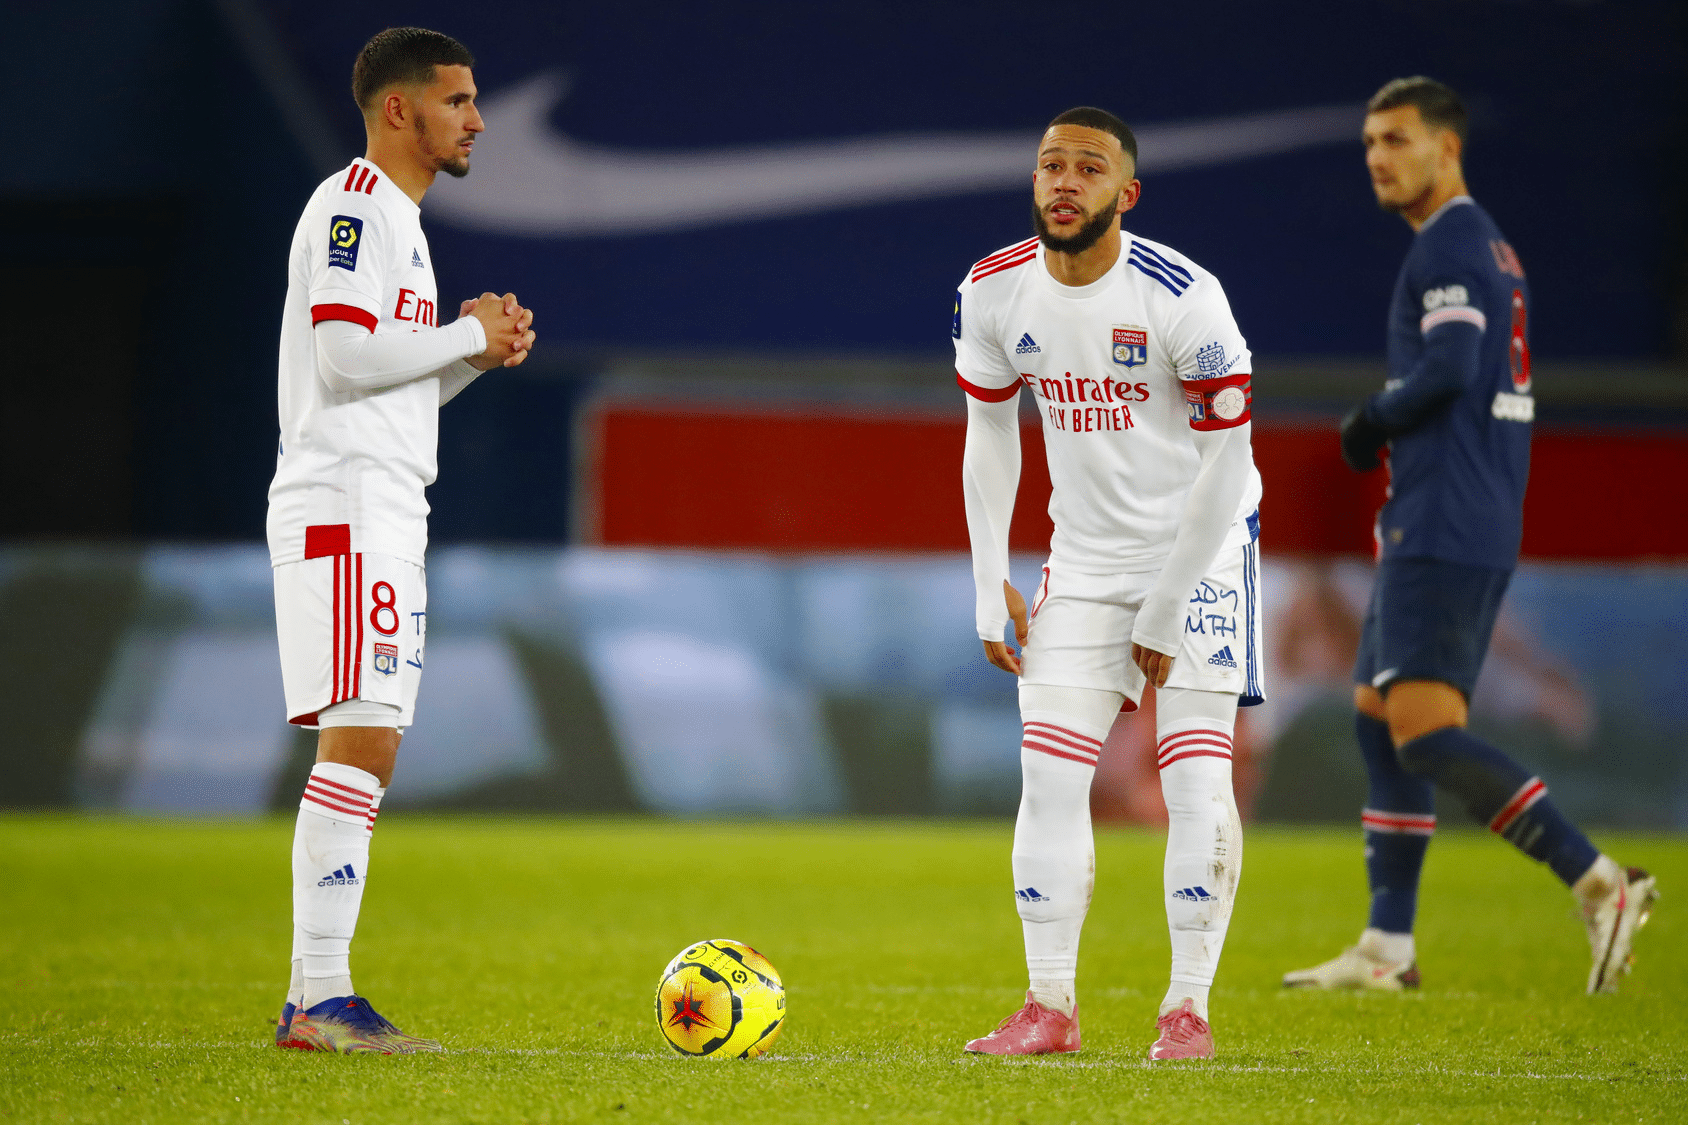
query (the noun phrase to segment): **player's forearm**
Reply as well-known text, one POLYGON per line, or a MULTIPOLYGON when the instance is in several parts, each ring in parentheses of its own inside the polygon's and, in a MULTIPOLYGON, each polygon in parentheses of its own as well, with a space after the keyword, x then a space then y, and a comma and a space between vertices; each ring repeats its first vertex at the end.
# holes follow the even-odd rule
POLYGON ((980 639, 1002 642, 1008 621, 1002 586, 1008 579, 1009 530, 1021 466, 1017 398, 993 404, 969 397, 967 433, 963 461, 963 495, 971 546, 976 592, 976 622, 980 639))
POLYGON ((1182 636, 1184 608, 1199 581, 1210 570, 1236 518, 1249 482, 1251 423, 1239 426, 1194 434, 1203 460, 1186 502, 1172 549, 1136 620, 1131 641, 1164 654, 1176 654, 1182 636))
POLYGON ((486 350, 486 336, 478 320, 466 316, 447 326, 414 332, 376 334, 357 324, 336 320, 319 322, 314 329, 319 368, 325 383, 337 393, 378 390, 399 385, 440 372, 444 367, 486 350))
POLYGON ((1397 385, 1376 394, 1367 402, 1366 413, 1369 419, 1392 436, 1399 436, 1419 427, 1434 418, 1459 396, 1477 373, 1483 330, 1471 323, 1453 322, 1435 328, 1425 339, 1425 350, 1419 362, 1408 376, 1397 385))
POLYGON ((470 385, 483 372, 464 359, 458 359, 441 370, 439 376, 440 390, 439 403, 442 407, 470 385))

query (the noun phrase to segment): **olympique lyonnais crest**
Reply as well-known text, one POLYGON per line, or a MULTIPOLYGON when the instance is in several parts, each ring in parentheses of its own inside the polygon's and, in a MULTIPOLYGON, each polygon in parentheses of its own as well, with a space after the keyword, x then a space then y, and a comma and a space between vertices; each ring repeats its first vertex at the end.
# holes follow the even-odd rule
POLYGON ((377 643, 374 646, 373 667, 377 673, 387 676, 394 674, 398 668, 398 650, 396 645, 377 643))
POLYGON ((1145 329, 1125 327, 1115 327, 1112 331, 1112 358, 1115 363, 1129 368, 1145 364, 1147 360, 1147 334, 1145 329))

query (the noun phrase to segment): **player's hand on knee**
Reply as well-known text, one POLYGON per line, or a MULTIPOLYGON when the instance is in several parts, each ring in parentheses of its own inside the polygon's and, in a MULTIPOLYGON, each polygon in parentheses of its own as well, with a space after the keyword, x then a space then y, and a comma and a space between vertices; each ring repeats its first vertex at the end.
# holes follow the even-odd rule
POLYGON ((533 336, 531 329, 520 326, 526 310, 522 309, 512 293, 500 297, 486 292, 474 302, 468 313, 481 321, 487 342, 486 350, 470 359, 470 363, 483 371, 504 364, 514 366, 513 359, 519 364, 531 345, 533 336))
POLYGON ((1354 409, 1343 420, 1340 427, 1340 440, 1342 457, 1352 470, 1363 472, 1375 469, 1380 465, 1378 453, 1388 440, 1388 434, 1366 416, 1364 405, 1354 409))
POLYGON ((1158 689, 1164 686, 1173 667, 1174 657, 1143 646, 1133 642, 1132 647, 1132 660, 1143 673, 1148 683, 1158 689))

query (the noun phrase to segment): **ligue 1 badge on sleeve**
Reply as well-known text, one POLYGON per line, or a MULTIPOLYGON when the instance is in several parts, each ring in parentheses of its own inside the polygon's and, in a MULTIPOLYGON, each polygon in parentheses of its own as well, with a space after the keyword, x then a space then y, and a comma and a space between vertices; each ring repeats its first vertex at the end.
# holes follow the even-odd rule
POLYGON ((397 672, 398 666, 398 650, 396 645, 377 643, 374 645, 373 666, 375 671, 384 676, 390 676, 397 672))
POLYGON ((1147 330, 1137 326, 1115 326, 1112 330, 1112 358, 1114 363, 1130 368, 1145 364, 1147 360, 1147 330))
POLYGON ((355 271, 363 227, 363 219, 351 216, 337 215, 331 218, 329 237, 329 266, 355 271))

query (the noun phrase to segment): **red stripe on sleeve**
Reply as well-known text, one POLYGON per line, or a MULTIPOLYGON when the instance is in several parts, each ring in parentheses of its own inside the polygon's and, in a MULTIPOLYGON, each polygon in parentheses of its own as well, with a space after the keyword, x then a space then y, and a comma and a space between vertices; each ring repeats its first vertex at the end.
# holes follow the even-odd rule
POLYGON ((372 195, 374 189, 380 178, 378 174, 372 174, 367 184, 363 189, 365 195, 372 195))
POLYGON ((348 174, 345 182, 343 186, 343 191, 352 191, 353 184, 359 170, 359 166, 355 163, 348 169, 348 174))
POLYGON ((985 402, 1003 402, 1015 396, 1021 385, 1018 381, 1004 388, 991 388, 981 387, 969 382, 958 372, 956 376, 957 384, 967 393, 973 397, 985 402))
POLYGON ((311 312, 313 325, 326 321, 347 321, 361 325, 371 332, 375 331, 377 324, 376 316, 359 307, 342 304, 312 305, 311 312))

